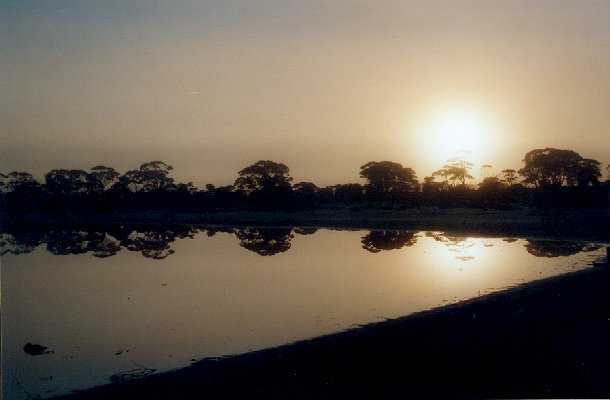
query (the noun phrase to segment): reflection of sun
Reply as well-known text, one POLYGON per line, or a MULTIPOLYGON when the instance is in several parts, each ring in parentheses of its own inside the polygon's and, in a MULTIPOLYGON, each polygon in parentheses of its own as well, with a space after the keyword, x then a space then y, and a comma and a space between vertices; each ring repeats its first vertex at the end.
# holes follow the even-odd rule
POLYGON ((446 270, 454 270, 462 271, 464 267, 471 267, 476 264, 479 265, 488 257, 489 241, 482 241, 481 239, 452 237, 441 234, 433 234, 428 237, 433 237, 435 241, 435 248, 432 252, 439 265, 443 265, 446 270))
POLYGON ((452 108, 438 111, 430 116, 422 130, 422 144, 426 151, 426 155, 440 168, 445 161, 451 158, 458 157, 479 165, 489 158, 489 150, 496 134, 493 129, 490 122, 483 112, 474 109, 452 108))

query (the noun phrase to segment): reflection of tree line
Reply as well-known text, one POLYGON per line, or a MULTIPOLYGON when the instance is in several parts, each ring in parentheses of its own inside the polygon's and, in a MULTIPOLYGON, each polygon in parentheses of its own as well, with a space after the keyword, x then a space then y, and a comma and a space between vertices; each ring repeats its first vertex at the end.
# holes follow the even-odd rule
POLYGON ((537 257, 550 257, 569 256, 584 251, 593 251, 602 247, 600 245, 592 244, 587 244, 575 242, 548 240, 528 240, 525 246, 528 252, 529 253, 537 257))
POLYGON ((77 229, 54 229, 46 231, 42 230, 25 232, 21 231, 0 234, 0 254, 12 253, 17 254, 29 253, 42 243, 46 243, 47 250, 53 254, 60 255, 91 253, 95 257, 103 258, 115 255, 123 248, 139 252, 147 258, 162 259, 174 253, 169 244, 179 238, 194 237, 197 231, 188 227, 182 227, 167 229, 156 228, 136 229, 121 227, 109 227, 99 231, 93 231, 77 229))
POLYGON ((472 240, 468 238, 451 236, 430 232, 426 232, 426 237, 430 237, 436 241, 445 245, 449 251, 455 253, 455 258, 464 261, 469 261, 476 258, 468 253, 468 249, 472 248, 475 244, 472 240))
MULTIPOLYGON (((80 254, 89 253, 96 257, 102 258, 115 255, 123 248, 141 253, 146 258, 163 259, 175 252, 171 245, 176 239, 192 238, 199 232, 204 232, 210 237, 220 232, 235 235, 243 248, 263 256, 270 256, 288 251, 291 247, 291 242, 295 235, 310 235, 316 232, 316 228, 256 228, 252 227, 234 228, 211 228, 199 229, 183 226, 165 228, 157 227, 140 227, 108 226, 98 230, 68 229, 34 230, 23 231, 17 230, 10 233, 0 233, 0 256, 8 253, 22 254, 31 252, 44 242, 48 251, 56 255, 80 254)), ((376 253, 413 246, 418 240, 417 232, 398 230, 373 230, 361 238, 362 248, 372 253, 376 253)), ((527 239, 525 245, 527 252, 537 257, 551 257, 568 256, 584 251, 597 250, 600 246, 576 242, 527 239)), ((445 245, 449 251, 456 253, 456 258, 467 261, 475 257, 468 255, 468 249, 475 245, 471 239, 430 232, 424 235, 445 245)), ((518 239, 504 239, 508 244, 518 239)))

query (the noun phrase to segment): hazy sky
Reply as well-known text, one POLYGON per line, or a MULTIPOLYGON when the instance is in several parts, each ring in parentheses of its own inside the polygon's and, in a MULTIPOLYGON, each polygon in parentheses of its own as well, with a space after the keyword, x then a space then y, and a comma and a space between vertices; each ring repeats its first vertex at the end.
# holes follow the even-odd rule
POLYGON ((460 155, 476 164, 473 175, 480 178, 480 164, 493 164, 495 173, 505 168, 521 168, 523 155, 532 148, 549 147, 568 148, 608 165, 610 156, 610 1, 241 1, 43 1, 3 0, 0 4, 0 172, 25 169, 39 177, 52 168, 86 169, 102 163, 123 172, 150 160, 162 160, 176 168, 172 175, 181 182, 231 184, 240 169, 262 158, 287 163, 296 182, 306 180, 321 185, 358 181, 359 166, 371 160, 392 160, 415 169, 421 181, 452 155, 460 155))

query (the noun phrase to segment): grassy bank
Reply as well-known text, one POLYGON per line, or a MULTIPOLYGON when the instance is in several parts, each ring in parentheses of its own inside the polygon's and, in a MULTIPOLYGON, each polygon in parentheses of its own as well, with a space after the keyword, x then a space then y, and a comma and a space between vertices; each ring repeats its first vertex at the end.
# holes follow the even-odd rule
POLYGON ((181 370, 155 375, 139 380, 108 385, 75 394, 63 399, 115 399, 290 398, 351 398, 479 397, 546 397, 609 398, 610 391, 610 269, 606 266, 531 283, 524 286, 457 304, 353 330, 280 347, 221 359, 203 360, 181 370))

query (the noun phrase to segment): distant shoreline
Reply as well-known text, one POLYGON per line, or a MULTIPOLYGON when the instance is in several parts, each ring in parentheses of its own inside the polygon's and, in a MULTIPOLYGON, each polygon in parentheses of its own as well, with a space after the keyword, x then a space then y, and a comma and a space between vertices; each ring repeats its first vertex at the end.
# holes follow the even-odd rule
POLYGON ((564 210, 554 213, 534 213, 525 208, 510 210, 488 210, 464 208, 429 208, 420 207, 398 210, 370 209, 343 209, 288 212, 280 211, 222 211, 201 213, 164 211, 144 211, 140 212, 87 214, 67 213, 60 214, 40 213, 17 215, 2 215, 2 226, 54 225, 59 224, 74 225, 122 224, 177 225, 191 225, 195 227, 215 226, 250 227, 301 227, 376 230, 419 230, 448 231, 453 233, 477 236, 538 237, 565 239, 600 240, 605 241, 610 240, 610 210, 564 210))
POLYGON ((101 386, 60 397, 64 399, 184 399, 207 398, 422 398, 549 398, 607 398, 610 394, 610 381, 606 378, 610 367, 610 342, 608 338, 608 316, 610 269, 607 265, 542 280, 470 300, 355 329, 269 349, 217 359, 205 359, 185 368, 132 381, 101 386))

